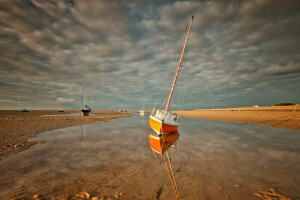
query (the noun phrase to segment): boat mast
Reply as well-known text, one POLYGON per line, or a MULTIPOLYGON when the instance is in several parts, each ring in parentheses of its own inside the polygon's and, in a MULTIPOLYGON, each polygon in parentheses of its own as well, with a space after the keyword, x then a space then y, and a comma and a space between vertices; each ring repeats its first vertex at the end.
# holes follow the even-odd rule
POLYGON ((18 100, 20 108, 21 111, 22 108, 22 104, 21 104, 19 96, 18 95, 18 100))
POLYGON ((166 113, 167 113, 169 106, 172 96, 173 92, 176 82, 178 75, 181 65, 182 61, 186 46, 187 43, 190 30, 193 20, 194 16, 191 17, 193 18, 191 18, 187 34, 186 38, 182 52, 180 60, 178 65, 177 72, 176 72, 172 87, 170 93, 166 107, 165 112, 166 113))
POLYGON ((83 108, 85 108, 85 103, 86 105, 85 100, 85 81, 84 83, 83 96, 83 108))

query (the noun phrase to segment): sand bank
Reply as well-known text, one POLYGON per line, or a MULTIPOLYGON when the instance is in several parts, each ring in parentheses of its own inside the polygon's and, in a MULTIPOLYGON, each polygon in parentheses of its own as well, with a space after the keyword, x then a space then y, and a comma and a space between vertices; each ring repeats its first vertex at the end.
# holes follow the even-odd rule
POLYGON ((125 113, 103 111, 93 111, 92 114, 98 114, 93 116, 83 117, 79 116, 80 112, 78 111, 68 111, 60 112, 56 110, 35 110, 21 113, 21 112, 14 110, 2 110, 0 113, 0 159, 8 154, 22 151, 37 143, 38 142, 29 142, 26 140, 33 138, 40 133, 56 129, 68 127, 78 125, 99 122, 103 122, 112 119, 123 117, 128 117, 132 115, 125 113), (67 116, 73 113, 78 113, 78 116, 67 116))
POLYGON ((218 109, 201 110, 181 111, 176 111, 176 113, 182 116, 196 118, 215 120, 242 123, 274 127, 293 129, 300 130, 300 106, 298 105, 296 106, 281 106, 259 107, 230 108, 218 109))

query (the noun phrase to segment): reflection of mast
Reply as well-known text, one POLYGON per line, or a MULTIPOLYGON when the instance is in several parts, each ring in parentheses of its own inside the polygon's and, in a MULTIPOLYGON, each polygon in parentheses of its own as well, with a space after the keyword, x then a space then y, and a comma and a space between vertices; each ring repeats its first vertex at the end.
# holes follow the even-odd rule
POLYGON ((166 168, 168 172, 168 174, 170 178, 172 185, 173 188, 176 196, 178 200, 180 199, 180 197, 178 189, 176 182, 174 173, 173 172, 172 166, 170 160, 168 152, 166 152, 167 156, 167 158, 169 165, 167 163, 165 157, 164 159, 164 155, 163 157, 164 163, 165 161, 166 168), (169 167, 170 165, 170 169, 169 167))
POLYGON ((83 149, 85 147, 85 143, 86 131, 86 124, 84 124, 81 126, 82 138, 82 143, 83 149))
POLYGON ((144 113, 139 113, 139 114, 142 118, 142 123, 144 127, 145 125, 145 118, 144 113))

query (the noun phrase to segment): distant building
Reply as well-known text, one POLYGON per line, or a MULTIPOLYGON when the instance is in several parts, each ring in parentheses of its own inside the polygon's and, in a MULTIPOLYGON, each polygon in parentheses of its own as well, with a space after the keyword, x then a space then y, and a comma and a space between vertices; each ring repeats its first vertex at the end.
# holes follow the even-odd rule
POLYGON ((252 107, 260 107, 257 105, 252 105, 252 107))

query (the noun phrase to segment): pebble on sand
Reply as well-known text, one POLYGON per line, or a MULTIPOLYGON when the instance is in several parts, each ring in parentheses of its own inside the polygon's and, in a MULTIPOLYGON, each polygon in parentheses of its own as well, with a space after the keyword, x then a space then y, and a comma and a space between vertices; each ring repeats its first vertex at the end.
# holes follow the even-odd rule
POLYGON ((82 199, 89 199, 90 198, 90 194, 88 192, 84 191, 81 192, 75 195, 78 197, 82 199))

